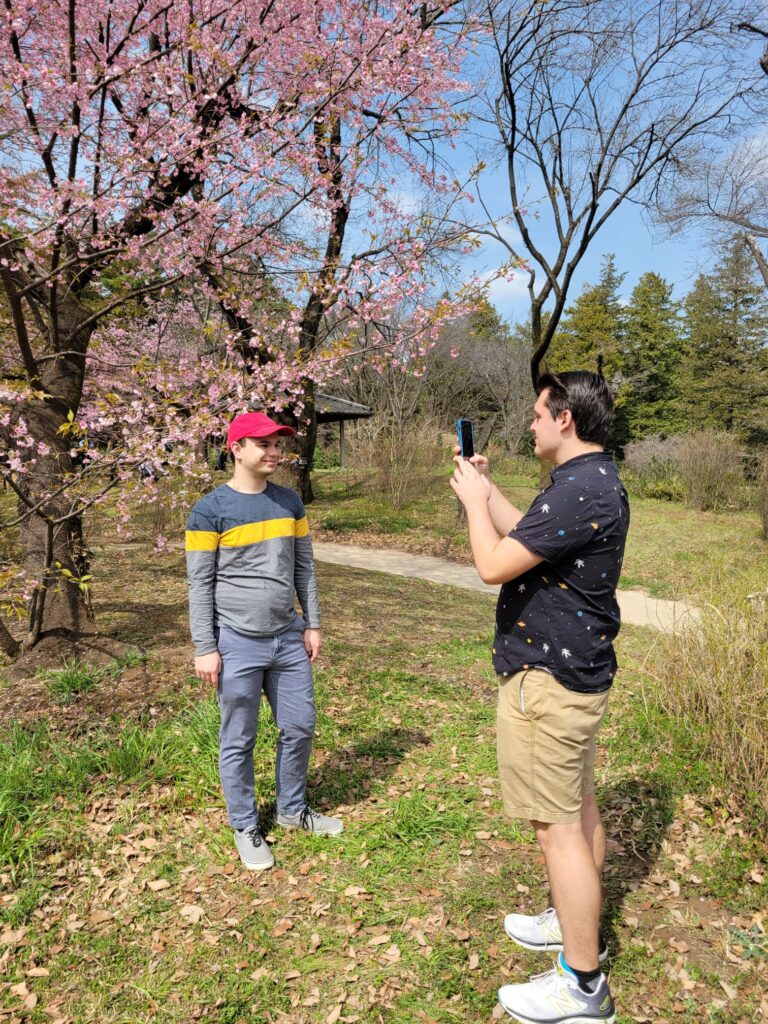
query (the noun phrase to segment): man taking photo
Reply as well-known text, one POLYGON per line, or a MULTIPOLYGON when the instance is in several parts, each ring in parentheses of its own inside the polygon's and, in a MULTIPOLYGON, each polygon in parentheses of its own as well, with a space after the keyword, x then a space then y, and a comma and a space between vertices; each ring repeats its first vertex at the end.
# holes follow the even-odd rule
POLYGON ((523 515, 492 484, 485 457, 457 458, 452 487, 466 510, 474 561, 483 582, 502 585, 497 607, 493 659, 498 676, 497 744, 501 789, 505 810, 511 816, 530 820, 544 856, 553 906, 534 917, 509 913, 503 923, 510 939, 525 948, 559 953, 554 969, 523 984, 505 985, 498 993, 503 1009, 522 1024, 578 1024, 587 1021, 614 1023, 616 1014, 607 979, 599 966, 608 954, 600 931, 601 877, 605 856, 605 836, 594 794, 595 737, 605 714, 617 665, 612 642, 621 626, 616 594, 629 520, 628 499, 612 459, 604 450, 613 414, 613 400, 604 378, 592 372, 576 371, 540 377, 532 425, 536 455, 554 463, 550 484, 523 515))

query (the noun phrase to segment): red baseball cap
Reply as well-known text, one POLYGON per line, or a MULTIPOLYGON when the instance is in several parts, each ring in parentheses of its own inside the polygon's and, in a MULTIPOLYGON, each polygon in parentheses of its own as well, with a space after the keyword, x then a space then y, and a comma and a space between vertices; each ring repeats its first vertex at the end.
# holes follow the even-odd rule
POLYGON ((227 438, 227 450, 229 450, 234 442, 250 437, 258 438, 268 436, 275 433, 290 436, 295 434, 295 430, 289 426, 281 425, 275 422, 262 412, 252 412, 239 415, 233 420, 228 429, 227 438))

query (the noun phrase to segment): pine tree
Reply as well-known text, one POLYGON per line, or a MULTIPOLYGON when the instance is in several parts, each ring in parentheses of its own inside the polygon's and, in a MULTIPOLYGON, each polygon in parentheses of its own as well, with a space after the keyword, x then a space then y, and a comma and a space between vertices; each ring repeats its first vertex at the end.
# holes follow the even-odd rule
POLYGON ((626 275, 617 273, 614 254, 604 256, 599 282, 594 285, 586 285, 571 307, 567 310, 547 356, 548 368, 557 372, 578 369, 598 369, 598 354, 603 356, 603 372, 609 381, 622 371, 622 353, 625 328, 625 315, 619 296, 619 290, 626 275))
POLYGON ((617 393, 615 414, 608 447, 621 456, 625 445, 630 438, 621 383, 623 376, 623 352, 625 329, 625 311, 619 296, 619 290, 626 275, 617 272, 614 254, 604 256, 599 282, 595 285, 586 285, 572 306, 567 310, 547 356, 547 367, 557 373, 575 369, 598 370, 602 356, 602 372, 617 393))
POLYGON ((680 320, 680 304, 672 300, 672 286, 656 273, 647 271, 640 279, 634 289, 626 313, 626 324, 622 371, 624 382, 622 401, 630 437, 634 440, 650 435, 683 432, 686 426, 677 391, 678 370, 682 357, 682 338, 680 320))
POLYGON ((765 444, 768 440, 768 298, 758 281, 751 255, 743 238, 738 237, 723 248, 721 258, 713 272, 698 278, 685 303, 685 353, 680 372, 681 407, 692 425, 736 432, 750 445, 765 444))

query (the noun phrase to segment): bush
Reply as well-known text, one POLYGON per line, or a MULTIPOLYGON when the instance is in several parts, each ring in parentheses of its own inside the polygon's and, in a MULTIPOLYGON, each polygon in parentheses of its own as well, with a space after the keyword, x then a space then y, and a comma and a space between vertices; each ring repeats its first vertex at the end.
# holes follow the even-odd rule
POLYGON ((741 502, 741 490, 744 484, 740 446, 735 436, 709 429, 684 437, 681 442, 676 461, 678 470, 683 483, 686 498, 693 508, 701 511, 721 509, 741 502))
POLYGON ((355 467, 374 471, 373 489, 386 505, 397 510, 401 509, 413 500, 427 492, 439 481, 444 482, 444 478, 451 466, 453 439, 447 439, 434 421, 423 419, 412 419, 399 422, 393 420, 387 423, 367 421, 357 424, 354 434, 350 439, 350 451, 355 467))
POLYGON ((768 732, 765 727, 768 714, 768 593, 749 594, 735 586, 730 592, 721 593, 716 602, 704 606, 700 621, 682 632, 665 638, 658 650, 659 655, 655 673, 658 680, 658 698, 663 707, 684 726, 703 733, 707 754, 728 781, 729 790, 755 821, 756 828, 768 826, 768 732))
POLYGON ((682 480, 677 467, 677 459, 682 440, 681 436, 668 436, 654 435, 626 445, 624 461, 622 468, 622 478, 630 493, 642 497, 673 501, 681 501, 685 494, 682 480))

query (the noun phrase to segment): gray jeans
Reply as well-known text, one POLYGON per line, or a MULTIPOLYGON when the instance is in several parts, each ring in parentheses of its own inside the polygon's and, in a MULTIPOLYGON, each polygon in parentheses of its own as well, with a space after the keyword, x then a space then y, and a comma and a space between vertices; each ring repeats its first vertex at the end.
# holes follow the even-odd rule
POLYGON ((298 617, 296 623, 287 630, 272 637, 248 637, 223 627, 219 630, 218 647, 222 662, 218 691, 221 719, 219 742, 219 770, 230 823, 236 830, 258 825, 258 813, 255 795, 253 755, 262 689, 270 704, 279 733, 276 758, 276 796, 278 812, 290 815, 298 814, 305 805, 306 779, 316 719, 312 667, 303 644, 304 620, 298 617))

